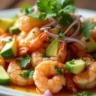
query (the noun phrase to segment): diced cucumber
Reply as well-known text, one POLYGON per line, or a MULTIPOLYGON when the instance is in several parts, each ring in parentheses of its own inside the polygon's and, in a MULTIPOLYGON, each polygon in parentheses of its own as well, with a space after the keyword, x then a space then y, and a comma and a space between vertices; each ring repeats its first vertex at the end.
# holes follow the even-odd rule
POLYGON ((0 84, 10 84, 10 81, 9 77, 7 73, 3 67, 3 66, 0 65, 0 84))
POLYGON ((15 57, 17 54, 17 43, 15 39, 14 38, 11 42, 7 43, 1 51, 0 54, 4 60, 10 59, 15 57))
POLYGON ((83 37, 80 39, 85 43, 87 47, 86 51, 90 53, 95 52, 96 50, 96 43, 93 39, 91 36, 91 38, 83 37))
POLYGON ((66 62, 65 67, 67 70, 75 74, 78 74, 82 72, 83 70, 84 72, 85 66, 85 62, 81 59, 77 60, 74 60, 66 62))
POLYGON ((46 50, 46 56, 56 56, 58 52, 59 47, 59 43, 58 38, 57 38, 53 40, 46 50))

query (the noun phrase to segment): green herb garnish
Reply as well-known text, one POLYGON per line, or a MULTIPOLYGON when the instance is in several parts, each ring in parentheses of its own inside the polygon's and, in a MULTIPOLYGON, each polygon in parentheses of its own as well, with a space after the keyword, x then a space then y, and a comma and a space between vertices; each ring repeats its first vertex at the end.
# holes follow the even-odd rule
POLYGON ((16 60, 17 63, 23 68, 24 68, 30 63, 30 59, 29 55, 25 55, 20 58, 21 59, 16 60))
POLYGON ((21 10, 20 10, 23 14, 27 15, 33 12, 34 11, 33 7, 29 4, 25 4, 27 5, 23 6, 21 10))
POLYGON ((92 96, 92 92, 87 91, 83 91, 85 92, 79 93, 80 92, 76 93, 76 96, 92 96))
POLYGON ((41 12, 35 17, 39 17, 40 20, 42 20, 46 19, 50 17, 54 17, 52 18, 56 19, 60 17, 61 18, 60 23, 60 25, 66 25, 70 23, 71 22, 72 24, 73 19, 71 15, 69 14, 70 12, 73 13, 75 9, 74 5, 73 7, 75 0, 37 0, 37 4, 38 10, 41 12))
POLYGON ((34 70, 31 69, 27 70, 19 75, 26 79, 29 78, 29 79, 33 78, 34 70))
POLYGON ((59 67, 55 65, 55 68, 58 73, 58 74, 62 75, 64 72, 64 70, 59 68, 59 67))
POLYGON ((86 22, 85 21, 83 28, 81 30, 81 34, 85 37, 89 37, 93 34, 92 33, 90 30, 94 29, 95 25, 93 22, 88 22, 90 21, 86 22))

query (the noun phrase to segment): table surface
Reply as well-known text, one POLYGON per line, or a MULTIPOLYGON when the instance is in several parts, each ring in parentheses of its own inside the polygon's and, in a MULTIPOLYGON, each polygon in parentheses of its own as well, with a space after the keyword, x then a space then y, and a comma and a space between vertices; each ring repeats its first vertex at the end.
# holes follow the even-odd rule
MULTIPOLYGON (((31 3, 29 4, 34 5, 36 2, 36 0, 0 0, 0 10, 4 9, 15 8, 19 8, 26 4, 31 3)), ((76 7, 82 8, 89 9, 91 9, 96 10, 96 0, 76 0, 76 5, 75 3, 76 7)))

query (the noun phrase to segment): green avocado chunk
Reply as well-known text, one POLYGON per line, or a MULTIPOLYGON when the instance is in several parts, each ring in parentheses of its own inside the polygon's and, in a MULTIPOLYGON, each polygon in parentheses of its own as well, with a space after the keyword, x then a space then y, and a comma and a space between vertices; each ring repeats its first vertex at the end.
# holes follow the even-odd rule
POLYGON ((12 19, 0 18, 0 27, 3 31, 7 31, 12 24, 13 24, 13 20, 12 19))
POLYGON ((10 79, 7 73, 3 67, 4 66, 0 65, 0 84, 10 84, 10 79))
POLYGON ((7 43, 1 51, 0 54, 4 60, 10 59, 15 57, 17 54, 17 43, 15 39, 14 38, 11 42, 7 43))
POLYGON ((9 28, 9 31, 11 35, 14 34, 16 34, 20 32, 19 25, 18 21, 19 23, 18 18, 13 25, 9 28))
POLYGON ((46 56, 56 56, 58 52, 59 47, 59 43, 58 38, 55 38, 51 43, 46 50, 46 56))
POLYGON ((87 47, 86 51, 89 53, 95 52, 96 50, 96 43, 92 37, 88 38, 86 37, 82 37, 81 40, 85 43, 87 47))
POLYGON ((67 70, 75 74, 78 74, 82 72, 83 70, 84 72, 85 66, 85 62, 81 59, 77 59, 79 60, 74 60, 66 62, 65 67, 67 70))

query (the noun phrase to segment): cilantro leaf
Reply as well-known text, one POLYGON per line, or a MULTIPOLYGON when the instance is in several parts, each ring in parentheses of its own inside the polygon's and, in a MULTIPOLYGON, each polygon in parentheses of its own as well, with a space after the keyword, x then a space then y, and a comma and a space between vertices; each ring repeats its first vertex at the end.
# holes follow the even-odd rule
POLYGON ((63 0, 66 2, 63 3, 63 7, 69 5, 74 5, 75 4, 75 0, 63 0))
POLYGON ((92 34, 93 33, 89 30, 92 30, 95 26, 96 25, 92 22, 89 21, 85 22, 83 28, 81 30, 81 34, 86 37, 90 37, 92 34))
POLYGON ((73 5, 69 5, 65 7, 58 12, 66 12, 64 13, 74 12, 75 9, 73 5))
POLYGON ((21 59, 16 60, 17 63, 23 68, 24 68, 30 63, 30 59, 29 55, 25 55, 20 58, 21 59))
POLYGON ((58 68, 58 66, 53 67, 55 68, 58 73, 59 74, 61 75, 65 72, 63 71, 65 70, 58 68))
POLYGON ((48 13, 52 13, 52 8, 55 3, 56 0, 37 0, 37 2, 38 10, 42 12, 48 13))
POLYGON ((69 14, 63 14, 63 15, 60 21, 59 22, 61 26, 67 26, 73 22, 73 19, 71 15, 69 14))
POLYGON ((34 70, 30 69, 28 70, 27 70, 20 74, 20 76, 21 76, 26 79, 29 78, 29 79, 33 78, 34 70))
POLYGON ((83 91, 85 92, 79 93, 80 92, 76 93, 76 96, 92 96, 92 92, 87 91, 83 91))
POLYGON ((34 11, 33 7, 29 4, 25 4, 27 5, 23 6, 21 10, 20 10, 22 13, 26 15, 34 11))

